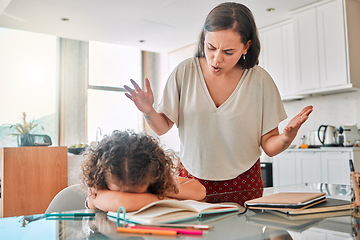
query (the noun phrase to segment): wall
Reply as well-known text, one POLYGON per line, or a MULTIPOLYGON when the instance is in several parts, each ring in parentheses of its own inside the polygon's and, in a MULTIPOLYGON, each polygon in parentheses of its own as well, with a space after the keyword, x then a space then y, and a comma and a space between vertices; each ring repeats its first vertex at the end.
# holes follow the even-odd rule
POLYGON ((302 100, 286 102, 284 104, 286 111, 288 115, 288 119, 281 123, 279 128, 282 132, 282 130, 291 118, 300 112, 302 108, 308 105, 312 105, 314 108, 314 110, 307 122, 302 126, 293 144, 299 144, 299 140, 301 136, 312 130, 317 130, 321 124, 332 125, 336 127, 346 124, 356 124, 360 127, 360 90, 357 90, 353 92, 335 94, 323 96, 313 96, 302 100))
POLYGON ((60 146, 67 146, 78 143, 86 142, 86 119, 87 109, 86 102, 87 96, 86 89, 87 91, 88 53, 88 42, 61 38, 60 41, 60 116, 60 146))

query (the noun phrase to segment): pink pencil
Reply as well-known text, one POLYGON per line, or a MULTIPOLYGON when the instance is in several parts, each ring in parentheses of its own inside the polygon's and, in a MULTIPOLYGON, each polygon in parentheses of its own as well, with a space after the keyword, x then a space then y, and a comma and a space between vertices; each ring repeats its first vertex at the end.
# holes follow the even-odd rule
POLYGON ((171 228, 152 227, 143 226, 140 226, 136 225, 138 226, 132 226, 129 228, 141 229, 145 229, 162 230, 168 230, 175 231, 180 234, 185 234, 198 235, 202 235, 202 230, 191 230, 187 229, 171 228))

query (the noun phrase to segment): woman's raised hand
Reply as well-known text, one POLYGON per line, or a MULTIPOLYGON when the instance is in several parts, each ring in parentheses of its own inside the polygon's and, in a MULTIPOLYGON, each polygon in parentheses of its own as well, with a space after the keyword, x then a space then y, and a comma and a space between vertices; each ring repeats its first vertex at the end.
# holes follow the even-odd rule
POLYGON ((301 126, 308 118, 310 114, 313 110, 313 106, 307 106, 297 115, 292 119, 290 121, 286 127, 284 128, 284 132, 285 136, 289 137, 290 139, 294 139, 298 131, 301 126))
POLYGON ((154 100, 153 92, 152 92, 148 78, 145 78, 145 91, 142 90, 139 86, 134 80, 130 79, 131 82, 134 87, 134 89, 133 89, 126 85, 124 85, 124 88, 129 92, 124 94, 133 101, 138 109, 145 115, 149 115, 153 108, 154 100))

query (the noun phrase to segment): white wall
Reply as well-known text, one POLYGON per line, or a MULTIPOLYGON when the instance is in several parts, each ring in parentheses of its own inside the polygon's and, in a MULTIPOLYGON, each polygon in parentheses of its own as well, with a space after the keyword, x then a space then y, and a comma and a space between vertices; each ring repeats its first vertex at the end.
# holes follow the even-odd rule
POLYGON ((306 135, 307 132, 313 130, 317 130, 321 124, 329 125, 333 125, 336 127, 346 124, 356 124, 360 127, 360 91, 357 90, 353 92, 335 94, 323 96, 313 96, 302 100, 287 102, 284 103, 285 108, 288 115, 288 119, 281 123, 279 128, 281 132, 282 130, 291 118, 300 112, 302 108, 308 105, 312 105, 314 108, 314 110, 307 122, 302 126, 296 138, 293 143, 298 145, 300 140, 299 140, 302 135, 306 135))

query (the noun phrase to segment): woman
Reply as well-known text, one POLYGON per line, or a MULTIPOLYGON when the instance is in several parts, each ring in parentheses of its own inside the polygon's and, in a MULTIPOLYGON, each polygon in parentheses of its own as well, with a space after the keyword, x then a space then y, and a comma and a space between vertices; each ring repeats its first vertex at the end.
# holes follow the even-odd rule
POLYGON ((277 125, 287 117, 277 88, 269 74, 263 69, 257 65, 260 48, 256 25, 251 11, 242 4, 225 2, 215 7, 207 16, 198 46, 196 57, 188 59, 179 64, 170 76, 164 90, 158 113, 153 107, 154 99, 148 79, 145 79, 145 92, 131 79, 134 89, 124 86, 127 90, 126 96, 131 99, 143 114, 150 127, 159 135, 166 133, 175 123, 179 129, 179 135, 181 143, 180 160, 181 176, 198 179, 207 189, 206 201, 213 202, 233 201, 243 205, 246 200, 262 196, 263 188, 260 165, 261 147, 268 156, 273 156, 285 150, 291 143, 295 137, 300 127, 307 119, 312 110, 312 106, 307 106, 288 123, 281 135, 277 125))

